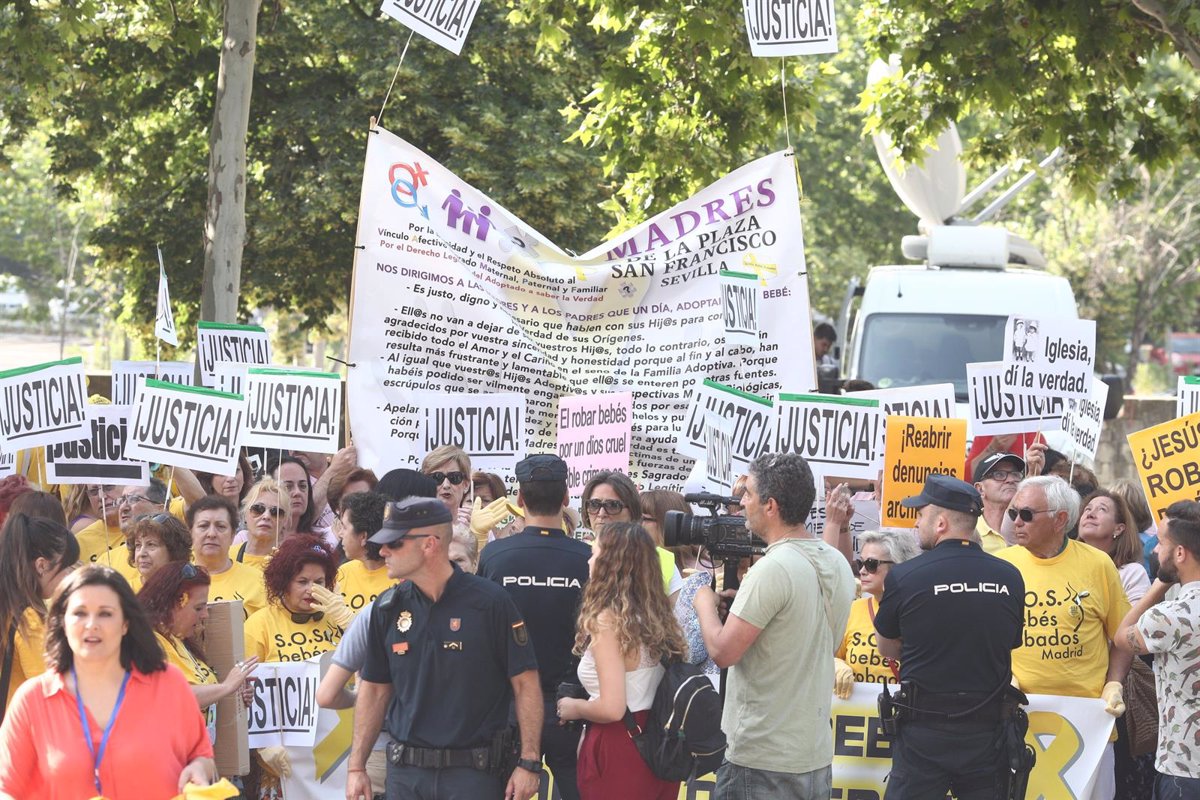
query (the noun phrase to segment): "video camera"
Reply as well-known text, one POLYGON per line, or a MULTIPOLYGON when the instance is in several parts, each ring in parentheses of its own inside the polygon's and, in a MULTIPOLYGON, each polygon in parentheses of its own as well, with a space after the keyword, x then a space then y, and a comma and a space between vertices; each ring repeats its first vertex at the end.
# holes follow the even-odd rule
POLYGON ((690 546, 703 546, 713 558, 729 561, 763 554, 766 545, 764 541, 750 533, 746 526, 744 517, 720 514, 719 508, 726 506, 740 504, 740 499, 708 493, 687 494, 684 501, 706 508, 712 516, 704 517, 677 511, 666 511, 663 536, 665 547, 690 546))

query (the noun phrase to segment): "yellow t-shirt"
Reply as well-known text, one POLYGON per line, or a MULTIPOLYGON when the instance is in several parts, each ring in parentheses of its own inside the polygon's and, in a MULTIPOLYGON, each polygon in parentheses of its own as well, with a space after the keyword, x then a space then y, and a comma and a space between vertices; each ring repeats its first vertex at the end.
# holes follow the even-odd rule
POLYGON ((1120 623, 1130 608, 1117 571, 1110 557, 1102 551, 1069 539, 1064 551, 1048 559, 1038 559, 1023 546, 1013 546, 1000 551, 996 556, 1015 565, 1021 573, 1025 584, 1025 620, 1022 646, 1012 652, 1012 669, 1023 691, 1030 693, 1098 698, 1104 685, 1109 662, 1108 646, 1120 623))
POLYGON ((892 670, 885 662, 878 650, 872 612, 872 607, 877 608, 874 598, 868 595, 858 599, 852 603, 844 637, 835 655, 842 659, 853 669, 855 682, 896 684, 897 680, 892 670))
POLYGON ((976 531, 980 537, 982 549, 987 553, 994 555, 999 551, 1009 546, 1000 533, 991 529, 984 517, 980 515, 977 520, 976 531))
POLYGON ((186 522, 185 513, 185 502, 181 495, 172 499, 168 506, 168 510, 171 515, 182 521, 186 522))
POLYGON ((289 612, 277 603, 272 602, 266 607, 256 612, 246 621, 244 629, 246 656, 257 655, 260 662, 303 661, 335 649, 342 632, 328 617, 303 623, 294 623, 289 612))
POLYGON ((267 605, 266 593, 263 572, 233 560, 229 569, 219 573, 211 573, 211 584, 209 590, 209 602, 237 599, 243 601, 245 616, 250 616, 267 605))
POLYGON ((348 607, 354 612, 358 612, 369 602, 394 585, 395 581, 388 577, 386 567, 381 567, 372 570, 367 568, 365 563, 356 559, 343 564, 338 570, 336 576, 336 589, 340 592, 348 607))
POLYGON ((265 570, 266 566, 270 559, 271 555, 255 555, 244 551, 246 543, 232 545, 229 551, 229 555, 233 560, 255 568, 261 571, 265 570))
POLYGON ((207 663, 193 655, 182 641, 173 635, 167 636, 155 630, 155 635, 166 656, 168 662, 178 667, 183 673, 190 685, 214 685, 218 683, 216 675, 207 663))
MULTIPOLYGON (((44 648, 45 632, 43 620, 34 608, 27 608, 23 614, 25 629, 18 628, 15 638, 12 671, 8 687, 6 708, 10 706, 13 696, 18 688, 27 680, 37 677, 46 671, 43 652, 44 648)), ((7 646, 7 631, 5 631, 5 642, 3 646, 7 646)))
POLYGON ((76 536, 80 549, 80 560, 85 564, 100 562, 104 564, 108 563, 106 552, 120 548, 120 552, 112 553, 112 568, 119 568, 118 561, 127 565, 127 553, 125 536, 117 525, 107 526, 101 518, 79 531, 76 536))

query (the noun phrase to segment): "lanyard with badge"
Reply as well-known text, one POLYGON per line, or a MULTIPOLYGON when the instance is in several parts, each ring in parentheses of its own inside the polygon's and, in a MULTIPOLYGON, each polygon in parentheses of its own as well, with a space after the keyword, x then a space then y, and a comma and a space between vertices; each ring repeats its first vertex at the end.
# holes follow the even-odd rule
POLYGON ((105 753, 112 730, 124 700, 127 686, 131 672, 126 669, 113 710, 102 735, 100 746, 98 752, 93 743, 85 709, 79 687, 78 677, 74 665, 72 665, 72 676, 75 683, 75 690, 77 705, 85 740, 93 761, 93 780, 98 795, 102 797, 103 793, 100 778, 100 766, 105 753))

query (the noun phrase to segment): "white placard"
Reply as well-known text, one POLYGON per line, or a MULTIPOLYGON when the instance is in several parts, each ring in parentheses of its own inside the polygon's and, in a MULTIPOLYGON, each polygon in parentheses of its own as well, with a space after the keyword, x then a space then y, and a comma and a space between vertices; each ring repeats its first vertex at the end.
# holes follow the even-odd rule
POLYGON ((513 393, 427 393, 420 396, 422 411, 419 434, 421 445, 426 453, 444 445, 454 445, 464 450, 471 459, 472 467, 480 469, 510 468, 525 456, 525 395, 513 393))
POLYGON ((557 451, 568 467, 568 488, 572 497, 580 497, 584 488, 594 475, 608 469, 628 474, 633 399, 630 392, 560 397, 557 418, 557 451))
POLYGON ((160 269, 155 326, 155 336, 173 346, 178 346, 178 333, 176 328, 170 303, 169 289, 161 249, 156 247, 159 265, 160 269))
POLYGON ((756 57, 776 57, 792 55, 830 54, 838 51, 837 33, 833 0, 743 0, 744 14, 752 55, 756 57))
POLYGON ((479 0, 384 0, 381 11, 437 44, 459 56, 479 5, 479 0))
POLYGON ((884 428, 884 418, 879 400, 820 394, 780 394, 775 401, 776 416, 775 437, 771 452, 800 453, 809 464, 814 473, 840 477, 876 480, 882 467, 884 428))
POLYGON ((706 478, 709 483, 718 487, 727 495, 731 492, 734 480, 734 474, 732 453, 733 449, 734 420, 709 412, 705 414, 706 440, 706 478))
POLYGON ((1179 376, 1177 384, 1176 409, 1176 418, 1185 417, 1200 411, 1200 376, 1179 376))
POLYGON ((16 473, 16 452, 8 453, 0 452, 0 479, 7 477, 16 473))
POLYGON ((760 340, 759 311, 761 288, 760 280, 756 274, 723 270, 720 274, 723 318, 725 327, 726 342, 756 346, 760 340))
POLYGON ((89 432, 86 410, 86 381, 80 356, 65 360, 51 362, 0 372, 0 450, 11 453, 59 442, 76 440, 87 436, 89 432))
POLYGON ((112 362, 111 379, 111 398, 114 405, 131 405, 137 384, 146 378, 152 378, 166 382, 189 386, 194 385, 195 365, 189 362, 169 361, 165 362, 145 361, 128 361, 120 360, 112 362))
POLYGON ((975 362, 966 365, 969 402, 969 415, 972 436, 1061 430, 1064 402, 1063 396, 1047 397, 1025 387, 1019 387, 1012 382, 1018 375, 1023 365, 1000 362, 975 362))
POLYGON ((706 379, 694 387, 691 401, 676 443, 676 453, 701 461, 707 457, 706 420, 708 414, 732 420, 734 425, 731 443, 731 456, 734 472, 744 473, 750 462, 769 449, 774 435, 774 413, 771 401, 706 379))
POLYGON ((198 387, 184 387, 147 378, 136 390, 133 406, 133 419, 125 449, 125 457, 202 471, 218 475, 235 474, 247 414, 245 399, 239 395, 232 395, 198 387))
POLYGON ((253 681, 254 697, 248 709, 249 735, 248 742, 251 749, 274 746, 297 747, 312 747, 315 740, 319 708, 315 698, 320 676, 319 657, 301 662, 270 662, 258 664, 253 681))
POLYGON ((200 321, 197 330, 197 356, 202 384, 207 387, 215 387, 215 365, 219 362, 233 362, 268 366, 271 362, 270 338, 263 327, 254 325, 238 325, 200 321))
POLYGON ((1008 382, 1033 396, 1085 399, 1089 397, 1095 364, 1095 322, 1091 320, 1053 318, 1045 320, 1011 315, 1006 324, 1003 363, 1007 366, 1017 365, 1019 369, 1006 373, 1008 382))
POLYGON ((336 453, 339 447, 342 394, 340 376, 335 373, 267 367, 252 367, 247 370, 245 382, 247 408, 246 429, 243 441, 244 446, 329 453, 336 453))
POLYGON ((956 402, 954 386, 951 382, 938 384, 849 392, 843 396, 855 398, 879 400, 881 408, 885 416, 896 416, 950 418, 955 416, 956 402))
POLYGON ((88 405, 90 435, 85 439, 45 446, 47 481, 52 484, 83 484, 148 485, 150 476, 149 465, 146 461, 128 459, 123 455, 127 438, 131 407, 114 405, 88 405))
POLYGON ((1062 420, 1062 430, 1069 435, 1077 447, 1092 459, 1096 458, 1103 424, 1103 417, 1109 393, 1109 385, 1097 378, 1092 381, 1090 398, 1083 401, 1069 399, 1062 420))

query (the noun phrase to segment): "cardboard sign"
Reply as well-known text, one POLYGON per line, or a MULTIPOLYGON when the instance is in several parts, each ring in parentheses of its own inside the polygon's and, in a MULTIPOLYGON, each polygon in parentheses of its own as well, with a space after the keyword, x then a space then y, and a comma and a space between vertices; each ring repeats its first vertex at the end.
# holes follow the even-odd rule
POLYGON ((955 416, 956 401, 953 383, 870 390, 845 393, 846 397, 879 400, 884 416, 892 416, 947 418, 955 416))
POLYGON ((243 445, 273 449, 291 449, 334 454, 339 448, 339 441, 342 398, 340 376, 334 373, 266 367, 252 367, 247 370, 246 384, 247 418, 243 445))
POLYGON ((734 427, 732 420, 710 412, 705 415, 706 437, 706 479, 721 489, 723 494, 727 495, 731 492, 734 481, 734 475, 732 455, 734 427))
POLYGON ((1200 412, 1157 425, 1131 434, 1127 437, 1148 503, 1156 522, 1161 525, 1165 510, 1172 503, 1181 500, 1200 501, 1200 463, 1195 456, 1200 448, 1200 412))
MULTIPOLYGON (((384 0, 381 11, 430 40, 459 56, 479 5, 479 0, 384 0)), ((407 191, 415 197, 416 189, 410 184, 407 191)), ((402 192, 404 187, 400 186, 398 190, 402 192)))
POLYGON ((776 402, 776 433, 772 452, 799 453, 808 461, 814 473, 875 480, 882 465, 884 420, 879 400, 820 394, 780 394, 776 402))
POLYGON ((252 749, 273 746, 313 747, 316 734, 318 708, 315 697, 320 675, 319 658, 300 662, 270 662, 259 664, 254 675, 254 696, 249 709, 249 727, 248 746, 252 749))
POLYGON ((1200 376, 1179 376, 1177 386, 1176 418, 1200 412, 1200 376))
POLYGON ((778 0, 743 0, 744 14, 752 55, 756 57, 776 57, 792 55, 829 54, 839 52, 833 0, 793 0, 782 2, 778 0))
POLYGON ((588 481, 600 471, 612 470, 628 473, 632 417, 633 393, 621 393, 564 397, 559 399, 557 418, 557 453, 568 465, 568 487, 572 497, 579 497, 588 481))
POLYGON ((156 337, 174 346, 178 346, 178 333, 176 328, 170 303, 170 297, 161 248, 156 248, 160 269, 155 326, 155 333, 156 337))
POLYGON ((722 270, 719 274, 721 281, 722 306, 725 329, 726 342, 753 346, 757 346, 760 338, 759 317, 759 304, 761 289, 760 280, 756 274, 722 270))
POLYGON ((270 340, 264 328, 254 325, 239 325, 200 321, 197 327, 197 354, 202 384, 207 387, 215 387, 215 365, 219 362, 236 362, 269 366, 271 360, 270 340))
POLYGON ((180 386, 147 378, 137 389, 133 406, 133 419, 125 449, 126 457, 203 471, 219 475, 235 474, 247 413, 244 397, 196 387, 180 386))
POLYGON ((1091 395, 1087 400, 1079 401, 1069 398, 1062 420, 1062 428, 1073 440, 1077 448, 1087 454, 1090 458, 1095 459, 1099 444, 1105 407, 1108 399, 1109 386, 1101 380, 1093 380, 1091 388, 1091 395))
POLYGON ((419 436, 426 453, 449 443, 465 450, 475 469, 509 468, 525 455, 525 395, 513 393, 425 393, 420 398, 423 409, 419 436))
POLYGON ((972 436, 1059 430, 1062 424, 1062 416, 1065 405, 1063 396, 1047 397, 1026 388, 1019 387, 1010 380, 1021 367, 1000 362, 979 362, 966 364, 971 428, 972 436))
POLYGON ((706 415, 710 413, 733 420, 732 459, 736 472, 744 472, 746 466, 770 447, 774 430, 774 415, 771 400, 741 391, 710 380, 704 380, 694 386, 689 408, 677 438, 675 452, 699 460, 707 456, 706 429, 706 415))
POLYGON ((88 405, 90 435, 85 439, 46 446, 46 459, 47 481, 52 484, 88 484, 147 485, 150 477, 149 464, 145 461, 126 459, 124 454, 131 408, 127 406, 105 405, 88 405))
POLYGON ((193 363, 172 361, 165 362, 145 361, 113 361, 111 373, 112 404, 117 405, 132 405, 137 385, 146 378, 151 378, 180 385, 190 386, 194 384, 195 367, 193 363))
MULTIPOLYGON (((852 513, 850 521, 850 530, 853 550, 857 556, 859 552, 858 536, 868 530, 878 530, 881 526, 881 504, 872 492, 856 492, 851 495, 852 513)), ((815 537, 819 538, 823 537, 826 517, 825 493, 822 484, 818 482, 817 494, 811 511, 805 522, 806 529, 815 537)))
POLYGON ((893 416, 886 419, 886 439, 884 463, 881 525, 888 527, 915 527, 917 511, 900 505, 903 499, 920 493, 928 476, 932 474, 940 474, 963 478, 964 460, 967 444, 967 420, 893 416))
POLYGON ((89 430, 86 409, 86 386, 81 357, 67 359, 0 372, 0 450, 12 453, 22 450, 87 437, 89 430))
POLYGON ((1035 396, 1050 397, 1071 397, 1085 401, 1089 397, 1095 364, 1095 322, 1091 320, 1063 319, 1036 319, 1012 315, 1006 323, 1005 340, 1008 344, 1004 352, 1003 364, 1019 367, 1006 373, 1008 382, 1035 396))

